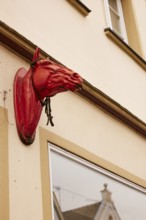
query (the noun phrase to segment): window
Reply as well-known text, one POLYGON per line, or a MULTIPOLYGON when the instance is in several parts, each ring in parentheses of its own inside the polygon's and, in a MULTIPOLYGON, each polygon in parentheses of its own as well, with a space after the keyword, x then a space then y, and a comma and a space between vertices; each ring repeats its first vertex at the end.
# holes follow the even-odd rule
POLYGON ((50 189, 52 192, 52 216, 54 216, 54 220, 71 220, 92 219, 121 220, 125 220, 130 219, 135 220, 139 219, 139 215, 142 219, 146 219, 145 206, 146 198, 145 194, 146 190, 141 191, 139 187, 116 175, 82 158, 76 155, 49 142, 48 145, 48 151, 50 166, 50 181, 51 179, 50 189), (130 202, 134 200, 134 204, 130 202), (126 195, 128 194, 128 200, 126 195))
POLYGON ((107 17, 107 21, 108 25, 121 39, 127 43, 128 43, 128 41, 126 31, 124 19, 122 7, 121 0, 105 0, 105 4, 107 17))
POLYGON ((78 214, 79 220, 81 220, 80 216, 84 214, 84 220, 90 215, 89 219, 108 219, 110 215, 115 220, 120 220, 118 217, 121 216, 121 220, 133 219, 131 220, 146 219, 145 205, 146 203, 146 181, 120 168, 77 145, 45 129, 40 127, 39 131, 40 137, 40 159, 42 202, 42 209, 44 220, 66 220, 74 220, 70 214, 75 216, 75 220, 77 219, 75 214, 78 214), (100 207, 100 212, 97 213, 104 213, 103 218, 92 218, 90 217, 96 214, 100 207), (130 202, 134 200, 134 204, 130 202), (126 195, 128 195, 128 201, 126 196, 126 195), (105 200, 107 201, 105 206, 105 200), (66 219, 63 219, 65 215, 66 219), (101 206, 101 202, 103 202, 101 206))
POLYGON ((104 0, 105 11, 106 17, 106 22, 107 26, 104 30, 105 34, 121 48, 138 63, 141 67, 145 69, 146 63, 144 56, 140 39, 140 34, 138 30, 138 25, 136 17, 136 13, 134 2, 131 0, 104 0))

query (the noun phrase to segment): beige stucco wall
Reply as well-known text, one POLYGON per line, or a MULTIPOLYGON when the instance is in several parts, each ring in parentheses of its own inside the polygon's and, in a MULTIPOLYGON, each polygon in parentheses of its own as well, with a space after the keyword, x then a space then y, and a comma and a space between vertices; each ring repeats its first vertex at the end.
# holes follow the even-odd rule
MULTIPOLYGON (((123 169, 144 180, 146 179, 145 169, 146 163, 145 157, 146 153, 146 140, 127 127, 92 105, 74 93, 69 92, 58 95, 52 99, 52 107, 55 125, 54 127, 46 126, 46 117, 43 112, 39 125, 58 136, 77 145, 86 150, 123 169)), ((1 75, 0 86, 1 95, 0 106, 4 107, 3 96, 3 91, 8 91, 5 102, 5 106, 8 111, 8 135, 9 177, 9 194, 10 216, 11 220, 25 219, 30 220, 34 219, 39 220, 43 218, 42 209, 41 173, 40 169, 41 163, 40 161, 39 130, 38 126, 35 142, 31 146, 27 147, 20 142, 16 128, 16 124, 14 116, 13 101, 13 82, 14 76, 18 68, 22 67, 29 68, 28 64, 20 58, 2 46, 0 46, 0 59, 1 63, 0 68, 1 75)))
MULTIPOLYGON (((27 0, 22 2, 16 0, 15 3, 7 0, 2 5, 0 9, 1 16, 1 20, 5 22, 34 43, 39 46, 61 62, 79 73, 88 81, 95 86, 100 89, 137 116, 145 121, 146 121, 146 115, 145 111, 146 107, 145 97, 146 89, 146 75, 144 70, 123 51, 106 37, 103 30, 106 26, 104 4, 104 0, 96 1, 84 1, 92 11, 87 17, 82 16, 75 8, 66 1, 52 0, 46 1, 43 3, 40 1, 31 2, 27 0)), ((143 53, 146 54, 145 37, 146 33, 145 13, 146 3, 142 0, 139 1, 133 0, 133 5, 141 43, 142 45, 143 53)))
MULTIPOLYGON (((78 72, 89 82, 112 98, 127 109, 146 122, 146 104, 145 100, 146 88, 146 75, 144 70, 124 52, 105 36, 103 30, 106 26, 103 0, 99 1, 84 1, 92 11, 87 18, 83 16, 66 1, 53 0, 45 1, 43 5, 41 1, 15 1, 5 0, 0 8, 1 20, 58 60, 70 68, 78 72)), ((56 135, 65 139, 117 166, 122 168, 146 181, 146 171, 145 173, 146 162, 145 158, 146 152, 146 140, 132 130, 75 94, 70 92, 56 95, 52 100, 52 105, 55 127, 46 126, 46 117, 43 112, 39 125, 56 135)), ((0 107, 8 109, 8 118, 6 118, 8 129, 8 155, 9 159, 8 163, 9 175, 9 210, 10 220, 43 220, 43 216, 41 182, 39 134, 39 128, 37 131, 35 142, 29 147, 24 146, 19 139, 16 128, 13 105, 13 82, 14 76, 19 67, 29 68, 29 64, 2 46, 0 46, 0 107), (5 103, 3 101, 3 96, 5 90, 7 92, 5 103)), ((142 0, 139 1, 133 0, 144 54, 146 54, 146 23, 145 14, 146 2, 142 0)), ((7 116, 3 115, 3 119, 7 116)))
POLYGON ((144 19, 145 15, 146 5, 146 1, 141 0, 139 1, 133 0, 135 7, 135 12, 137 19, 137 23, 140 35, 141 40, 142 42, 144 55, 146 58, 146 39, 145 41, 146 37, 146 20, 144 19))

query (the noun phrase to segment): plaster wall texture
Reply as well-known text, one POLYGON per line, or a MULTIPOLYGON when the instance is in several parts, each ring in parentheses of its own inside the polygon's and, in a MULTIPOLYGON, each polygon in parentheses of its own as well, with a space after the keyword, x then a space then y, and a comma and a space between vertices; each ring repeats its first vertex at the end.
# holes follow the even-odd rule
MULTIPOLYGON (((84 78, 93 85, 122 105, 144 121, 146 121, 146 104, 145 100, 146 88, 146 75, 144 70, 137 64, 125 53, 105 36, 103 30, 106 26, 103 0, 99 1, 84 1, 92 11, 87 18, 83 16, 66 1, 53 0, 35 1, 17 1, 5 0, 0 8, 1 20, 31 41, 63 64, 79 73, 84 78)), ((145 156, 146 154, 145 140, 140 136, 130 129, 72 92, 67 92, 55 96, 52 100, 52 105, 55 127, 46 127, 46 117, 43 111, 39 125, 85 149, 145 180, 146 176, 145 170, 146 164, 145 156)), ((39 131, 37 130, 35 142, 29 147, 24 146, 19 139, 17 133, 13 105, 13 82, 16 71, 22 66, 28 69, 29 65, 23 60, 2 46, 0 46, 0 106, 8 108, 8 124, 9 180, 9 186, 10 220, 33 220, 31 219, 39 220, 43 219, 40 165, 39 131), (4 104, 3 99, 3 91, 7 91, 7 96, 4 104)), ((145 14, 146 2, 142 0, 137 1, 133 0, 144 54, 146 54, 146 31, 145 14)))
MULTIPOLYGON (((66 0, 62 1, 57 0, 41 1, 15 1, 6 0, 2 5, 0 9, 1 16, 1 20, 20 33, 65 65, 79 73, 81 75, 89 82, 126 108, 138 117, 145 121, 146 121, 146 105, 144 93, 146 95, 146 75, 144 70, 130 57, 115 44, 105 36, 104 31, 106 24, 104 4, 104 0, 96 1, 83 1, 92 11, 86 18, 82 15, 73 7, 66 0)), ((139 1, 133 0, 133 4, 136 17, 140 40, 142 45, 143 53, 146 54, 146 40, 145 42, 146 29, 145 14, 146 2, 142 0, 139 1)))
POLYGON ((135 7, 134 6, 136 18, 137 18, 137 26, 139 30, 139 36, 141 40, 142 44, 143 54, 144 52, 144 56, 146 59, 146 39, 145 41, 146 37, 146 21, 145 17, 146 5, 146 1, 141 0, 139 1, 133 0, 135 7))

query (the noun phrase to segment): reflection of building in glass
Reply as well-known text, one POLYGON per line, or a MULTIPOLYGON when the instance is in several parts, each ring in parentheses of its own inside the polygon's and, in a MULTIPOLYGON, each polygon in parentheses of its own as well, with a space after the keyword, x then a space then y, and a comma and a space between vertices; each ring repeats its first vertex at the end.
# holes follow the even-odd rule
POLYGON ((111 193, 107 188, 107 184, 104 184, 104 188, 101 192, 102 196, 102 200, 100 202, 82 207, 64 212, 61 211, 59 204, 55 195, 54 193, 54 216, 55 220, 121 220, 121 219, 115 207, 114 203, 111 198, 111 193))

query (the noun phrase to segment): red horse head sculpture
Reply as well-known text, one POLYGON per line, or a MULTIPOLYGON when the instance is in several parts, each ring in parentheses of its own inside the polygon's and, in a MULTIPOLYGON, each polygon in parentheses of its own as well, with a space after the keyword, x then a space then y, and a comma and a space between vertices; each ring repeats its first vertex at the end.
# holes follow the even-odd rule
MULTIPOLYGON (((36 128, 38 124, 41 114, 43 107, 46 102, 46 107, 50 108, 49 103, 47 103, 47 100, 58 93, 63 92, 69 90, 74 91, 80 88, 82 84, 83 80, 78 74, 67 68, 47 59, 42 59, 44 60, 39 59, 39 49, 37 48, 34 55, 30 68, 27 72, 24 68, 20 68, 17 72, 14 81, 14 105, 16 121, 18 133, 20 138, 24 144, 29 145, 33 143, 35 136, 36 128), (47 98, 45 101, 45 96, 47 98)), ((53 125, 52 121, 52 117, 53 116, 49 115, 51 124, 53 125)))

